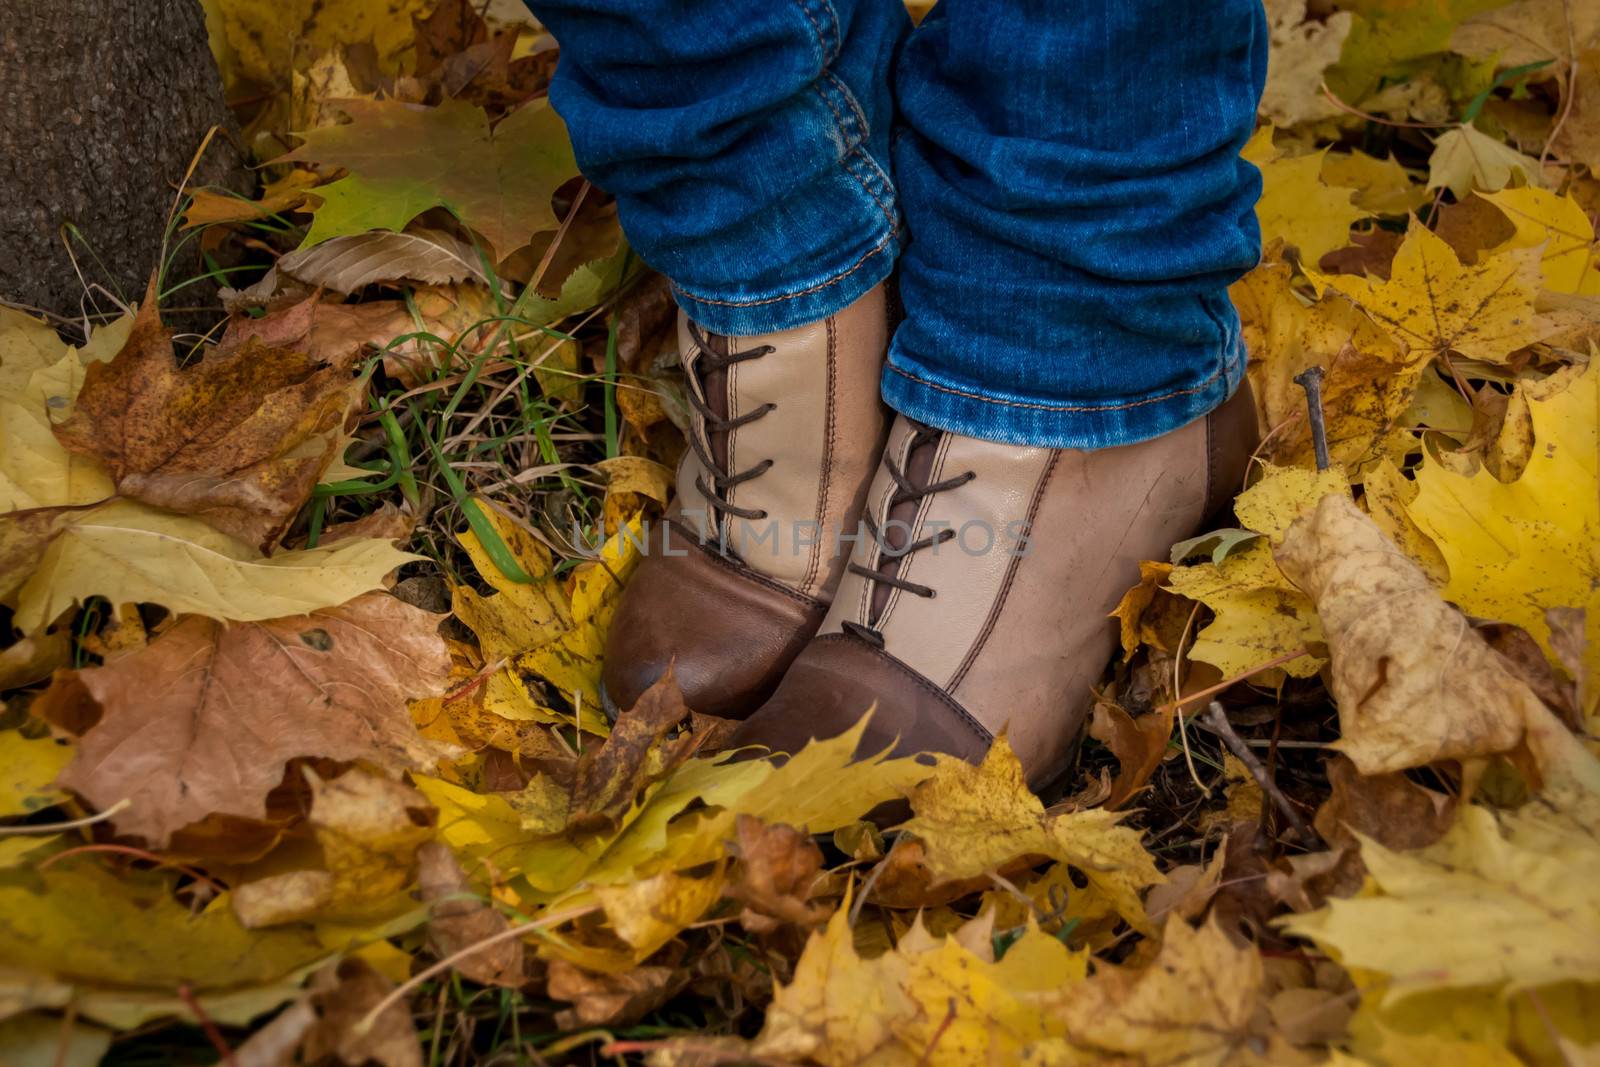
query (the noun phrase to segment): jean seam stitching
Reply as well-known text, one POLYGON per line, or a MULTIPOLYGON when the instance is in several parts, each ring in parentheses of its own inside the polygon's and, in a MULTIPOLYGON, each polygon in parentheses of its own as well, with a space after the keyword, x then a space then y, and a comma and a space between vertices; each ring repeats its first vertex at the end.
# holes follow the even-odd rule
POLYGON ((994 405, 1048 411, 1094 413, 1126 410, 1202 392, 1224 375, 1228 364, 1225 358, 1221 365, 1205 380, 1190 388, 1174 390, 1155 396, 1113 405, 1061 405, 1009 400, 975 393, 944 385, 924 378, 891 364, 887 369, 920 385, 945 393, 994 405))
POLYGON ((864 154, 862 148, 855 148, 841 161, 841 165, 847 175, 853 179, 867 196, 873 200, 892 229, 896 224, 893 210, 872 187, 871 183, 867 179, 856 173, 851 164, 852 160, 863 158, 864 154))
POLYGON ((835 31, 831 40, 809 5, 808 0, 793 0, 804 17, 811 26, 817 49, 818 66, 819 74, 826 71, 828 65, 837 54, 837 45, 840 39, 837 13, 831 10, 831 4, 824 3, 829 9, 830 19, 835 31))
MULTIPOLYGON (((868 179, 857 173, 852 164, 852 159, 865 158, 872 166, 871 175, 887 183, 887 178, 865 150, 867 134, 864 117, 847 88, 831 72, 823 71, 851 108, 857 127, 857 143, 840 157, 839 166, 874 202, 892 227, 896 225, 894 213, 868 179)), ((813 84, 812 88, 834 117, 836 127, 842 139, 849 139, 849 133, 845 118, 824 86, 819 82, 813 84)))
POLYGON ((820 292, 840 283, 861 269, 872 259, 885 251, 898 235, 898 227, 893 227, 879 239, 877 243, 848 268, 830 278, 800 290, 773 296, 743 300, 725 300, 706 297, 674 284, 674 291, 692 301, 710 306, 739 307, 750 307, 779 303, 820 292))

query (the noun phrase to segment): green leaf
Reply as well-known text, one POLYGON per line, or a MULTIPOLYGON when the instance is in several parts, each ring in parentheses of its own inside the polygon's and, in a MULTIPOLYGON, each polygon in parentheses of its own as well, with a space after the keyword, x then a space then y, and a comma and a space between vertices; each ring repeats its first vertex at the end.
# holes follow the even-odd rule
POLYGON ((305 143, 280 161, 302 161, 345 168, 360 182, 318 189, 325 202, 311 231, 317 240, 352 232, 364 213, 379 228, 400 229, 394 222, 408 211, 443 205, 488 241, 501 260, 528 243, 535 233, 559 226, 551 201, 558 187, 579 174, 563 122, 542 100, 523 107, 491 127, 486 113, 478 107, 453 99, 431 108, 384 100, 351 100, 340 105, 353 122, 304 132, 305 143), (321 213, 331 209, 325 195, 333 187, 331 221, 320 222, 321 213), (363 209, 356 203, 363 194, 375 199, 363 209))
POLYGON ((307 248, 337 237, 358 235, 374 230, 402 231, 412 220, 431 208, 442 205, 436 193, 429 185, 406 177, 369 179, 353 175, 316 189, 314 194, 323 201, 315 211, 312 224, 301 248, 307 248))

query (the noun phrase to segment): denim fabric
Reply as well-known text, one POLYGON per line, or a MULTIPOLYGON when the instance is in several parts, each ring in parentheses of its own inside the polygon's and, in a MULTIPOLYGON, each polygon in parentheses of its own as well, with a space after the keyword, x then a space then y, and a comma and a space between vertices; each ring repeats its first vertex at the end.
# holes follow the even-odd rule
POLYGON ((1055 447, 1104 448, 1158 436, 1220 405, 1243 377, 1244 352, 1226 286, 1257 261, 1259 174, 1237 156, 1252 128, 1266 67, 1267 35, 1261 0, 944 0, 910 36, 901 0, 528 0, 563 46, 551 101, 568 123, 584 173, 617 197, 622 225, 639 255, 673 280, 686 313, 715 333, 750 335, 815 321, 845 306, 887 276, 904 239, 899 288, 907 316, 894 337, 882 391, 891 407, 938 427, 987 439, 1055 447))
POLYGON ((529 6, 561 43, 560 64, 550 92, 552 105, 567 123, 579 165, 594 183, 617 198, 620 219, 634 251, 673 281, 681 307, 704 328, 727 335, 769 332, 816 321, 849 304, 890 275, 903 233, 888 172, 893 106, 887 72, 910 23, 903 7, 892 0, 531 0, 529 6))

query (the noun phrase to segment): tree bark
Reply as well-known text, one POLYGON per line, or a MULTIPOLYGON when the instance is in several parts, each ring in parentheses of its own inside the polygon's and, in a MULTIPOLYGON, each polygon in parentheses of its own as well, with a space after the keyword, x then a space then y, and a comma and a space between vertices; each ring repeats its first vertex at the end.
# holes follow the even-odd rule
MULTIPOLYGON (((200 0, 0 0, 0 299, 76 319, 90 309, 110 310, 111 301, 86 297, 86 286, 100 284, 124 302, 138 301, 159 263, 166 221, 186 170, 210 128, 221 126, 191 184, 249 188, 236 127, 224 103, 221 81, 208 45, 200 0)), ((172 268, 168 285, 198 273, 198 257, 188 253, 172 268)))

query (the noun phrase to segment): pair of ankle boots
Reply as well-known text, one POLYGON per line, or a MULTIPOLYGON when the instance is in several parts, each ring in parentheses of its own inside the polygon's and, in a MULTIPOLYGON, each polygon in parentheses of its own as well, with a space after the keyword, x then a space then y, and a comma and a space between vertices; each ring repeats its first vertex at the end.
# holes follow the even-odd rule
POLYGON ((708 335, 680 315, 679 336, 692 412, 689 449, 678 471, 676 501, 655 529, 610 630, 603 681, 609 702, 625 710, 672 665, 690 708, 743 721, 734 741, 794 753, 810 739, 838 736, 876 706, 860 751, 935 751, 979 760, 1002 728, 1037 789, 1066 771, 1090 707, 1090 690, 1114 651, 1115 629, 1107 614, 1137 577, 1140 560, 1161 558, 1237 492, 1257 434, 1254 409, 1245 387, 1214 413, 1150 441, 1097 451, 1020 447, 941 431, 885 410, 877 393, 890 329, 885 291, 881 286, 825 321, 757 338, 708 335))

